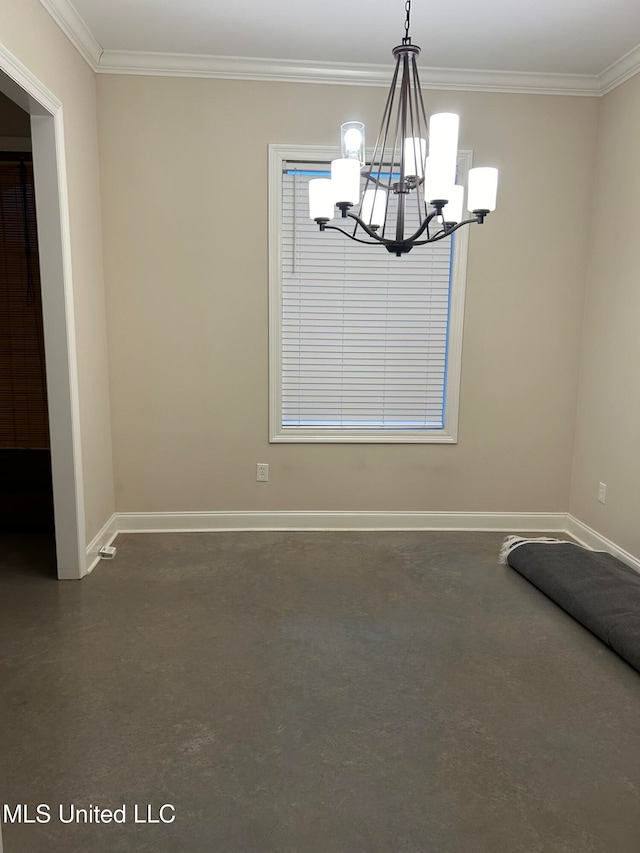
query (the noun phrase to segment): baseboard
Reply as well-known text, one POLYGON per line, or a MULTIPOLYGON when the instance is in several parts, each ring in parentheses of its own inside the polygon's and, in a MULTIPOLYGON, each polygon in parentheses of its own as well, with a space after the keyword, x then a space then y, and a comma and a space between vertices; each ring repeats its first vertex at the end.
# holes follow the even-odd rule
POLYGON ((116 525, 118 532, 192 532, 250 530, 294 531, 325 530, 445 530, 535 532, 565 531, 567 514, 558 513, 384 512, 262 511, 246 512, 220 511, 216 512, 135 513, 116 513, 116 525))
POLYGON ((579 542, 593 550, 605 551, 611 554, 621 561, 640 572, 640 560, 588 526, 571 515, 569 513, 566 517, 566 532, 579 542))
POLYGON ((107 522, 86 548, 86 568, 84 574, 89 574, 95 567, 100 560, 99 550, 103 547, 111 544, 120 531, 117 521, 117 517, 114 513, 107 522))
POLYGON ((640 560, 571 515, 563 513, 418 512, 289 511, 214 511, 210 512, 188 512, 116 513, 109 520, 87 548, 87 574, 101 560, 98 553, 101 547, 111 544, 119 533, 178 532, 282 531, 387 530, 464 531, 518 533, 534 533, 551 532, 568 534, 581 544, 591 549, 606 551, 640 572, 640 560))

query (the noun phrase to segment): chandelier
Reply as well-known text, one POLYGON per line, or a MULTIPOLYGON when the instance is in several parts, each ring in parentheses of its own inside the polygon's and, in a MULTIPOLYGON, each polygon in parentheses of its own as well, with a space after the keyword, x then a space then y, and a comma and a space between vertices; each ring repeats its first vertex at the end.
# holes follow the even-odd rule
POLYGON ((309 181, 309 213, 319 226, 320 231, 335 230, 358 242, 384 246, 390 253, 400 256, 415 247, 441 240, 463 226, 473 223, 482 224, 488 213, 495 209, 498 171, 490 167, 471 168, 468 173, 467 208, 473 217, 462 220, 465 187, 456 183, 459 116, 452 113, 433 114, 427 122, 416 62, 421 49, 412 43, 409 35, 411 0, 406 0, 405 34, 400 45, 393 48, 396 65, 378 136, 368 168, 365 159, 365 127, 361 122, 351 121, 341 126, 342 157, 331 162, 331 178, 319 178, 309 181), (351 219, 350 228, 329 224, 339 210, 343 220, 351 219), (365 180, 361 195, 361 171, 365 180))

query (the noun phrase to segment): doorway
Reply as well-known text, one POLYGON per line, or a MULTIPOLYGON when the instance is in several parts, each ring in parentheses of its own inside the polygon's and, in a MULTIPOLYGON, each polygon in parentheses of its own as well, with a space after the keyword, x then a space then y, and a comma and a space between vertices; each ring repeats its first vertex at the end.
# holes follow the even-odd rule
POLYGON ((46 376, 51 475, 57 575, 58 579, 80 579, 87 571, 86 541, 80 446, 78 394, 71 271, 63 115, 62 104, 11 54, 0 43, 0 92, 29 116, 41 286, 44 341, 44 372, 46 376))
POLYGON ((33 169, 30 138, 30 123, 28 115, 0 94, 0 529, 53 530, 53 512, 43 327, 33 169), (19 118, 24 118, 26 134, 14 135, 19 118))
POLYGON ((55 573, 55 544, 43 324, 30 124, 28 114, 0 93, 0 538, 3 554, 19 555, 19 564, 29 569, 55 573))

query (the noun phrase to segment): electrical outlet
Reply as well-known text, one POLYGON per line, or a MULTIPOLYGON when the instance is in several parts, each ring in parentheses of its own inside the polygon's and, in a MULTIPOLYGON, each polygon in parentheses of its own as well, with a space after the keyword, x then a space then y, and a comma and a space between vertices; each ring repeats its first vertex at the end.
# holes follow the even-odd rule
POLYGON ((598 491, 598 501, 603 504, 605 504, 606 498, 606 489, 607 489, 606 485, 600 481, 598 491))
POLYGON ((257 463, 256 481, 261 482, 267 482, 269 479, 269 465, 266 463, 257 463))

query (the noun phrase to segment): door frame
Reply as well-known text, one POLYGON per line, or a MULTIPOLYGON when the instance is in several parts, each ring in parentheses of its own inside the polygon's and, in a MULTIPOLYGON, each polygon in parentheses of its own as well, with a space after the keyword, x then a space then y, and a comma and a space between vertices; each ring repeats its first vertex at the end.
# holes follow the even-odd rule
POLYGON ((40 264, 53 492, 57 571, 58 579, 79 579, 87 573, 86 539, 80 431, 79 401, 69 218, 62 104, 25 66, 0 43, 0 90, 30 115, 40 264))

